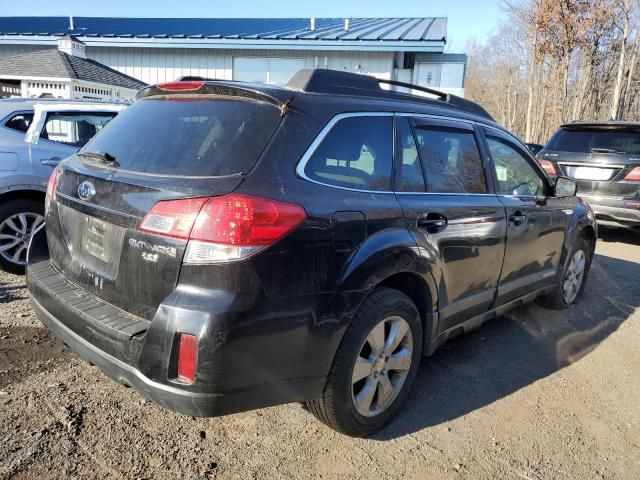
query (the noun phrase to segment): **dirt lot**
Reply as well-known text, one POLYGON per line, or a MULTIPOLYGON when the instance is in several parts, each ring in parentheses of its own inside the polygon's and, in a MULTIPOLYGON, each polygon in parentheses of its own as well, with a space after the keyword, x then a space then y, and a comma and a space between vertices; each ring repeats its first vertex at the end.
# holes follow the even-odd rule
POLYGON ((31 310, 22 278, 0 273, 0 478, 401 478, 407 478, 638 479, 640 473, 640 235, 622 231, 603 230, 586 294, 578 305, 565 312, 550 312, 534 305, 520 309, 444 346, 434 357, 423 361, 417 384, 403 414, 374 439, 358 440, 338 435, 315 420, 301 405, 293 404, 220 418, 194 419, 167 412, 111 380, 77 358, 39 324, 31 310))

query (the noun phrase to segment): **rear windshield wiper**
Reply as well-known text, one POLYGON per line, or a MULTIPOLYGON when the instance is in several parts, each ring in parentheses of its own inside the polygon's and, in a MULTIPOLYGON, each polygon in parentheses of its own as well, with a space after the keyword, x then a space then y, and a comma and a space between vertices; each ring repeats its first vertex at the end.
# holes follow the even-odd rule
POLYGON ((613 149, 605 148, 592 148, 589 150, 593 153, 606 153, 621 154, 625 154, 625 152, 613 149))
POLYGON ((116 158, 112 155, 107 152, 96 152, 82 151, 77 153, 78 157, 79 156, 96 160, 102 163, 106 163, 110 165, 115 167, 119 167, 120 165, 116 158))

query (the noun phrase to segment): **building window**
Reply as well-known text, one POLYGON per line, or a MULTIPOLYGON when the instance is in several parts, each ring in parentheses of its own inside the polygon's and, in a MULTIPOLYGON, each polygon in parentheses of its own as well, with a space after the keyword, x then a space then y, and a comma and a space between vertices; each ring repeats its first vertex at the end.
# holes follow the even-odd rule
POLYGON ((465 63, 419 63, 416 65, 417 83, 420 85, 435 88, 464 88, 464 75, 465 63))
POLYGON ((233 80, 278 85, 283 85, 287 83, 291 77, 298 71, 304 68, 304 59, 300 58, 273 58, 251 57, 235 57, 233 60, 233 80))

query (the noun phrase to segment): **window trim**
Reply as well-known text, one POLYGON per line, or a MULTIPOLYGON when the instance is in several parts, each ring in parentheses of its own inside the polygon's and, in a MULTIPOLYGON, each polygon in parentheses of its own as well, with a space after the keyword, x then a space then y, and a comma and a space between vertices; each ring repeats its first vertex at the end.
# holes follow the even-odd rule
POLYGON ((493 127, 488 127, 483 125, 483 129, 490 128, 496 133, 483 131, 484 141, 486 143, 487 155, 491 164, 491 173, 496 195, 500 197, 527 199, 543 199, 553 196, 550 194, 552 185, 548 177, 540 165, 530 153, 527 149, 522 146, 520 141, 512 141, 513 136, 493 127), (511 146, 516 152, 520 154, 542 181, 546 191, 543 195, 516 195, 500 193, 499 187, 495 172, 495 165, 488 142, 490 136, 494 136, 500 138, 511 146))
MULTIPOLYGON (((489 178, 494 179, 492 160, 489 156, 483 133, 482 128, 489 128, 508 136, 513 136, 498 128, 480 121, 441 115, 412 112, 384 111, 355 111, 335 114, 321 130, 297 163, 295 172, 299 178, 318 185, 341 190, 371 194, 416 195, 455 196, 496 196, 494 181, 489 182, 489 178), (452 121, 468 124, 474 131, 480 152, 483 165, 485 169, 485 179, 488 189, 487 193, 463 193, 419 192, 409 192, 395 191, 395 177, 392 191, 364 190, 324 183, 308 177, 304 171, 308 162, 322 141, 334 125, 342 119, 361 116, 402 116, 412 118, 452 121)), ((396 162, 394 150, 394 157, 393 162, 394 168, 396 162)), ((394 129, 394 149, 395 149, 395 128, 394 129)), ((395 167, 393 173, 395 175, 395 167)))

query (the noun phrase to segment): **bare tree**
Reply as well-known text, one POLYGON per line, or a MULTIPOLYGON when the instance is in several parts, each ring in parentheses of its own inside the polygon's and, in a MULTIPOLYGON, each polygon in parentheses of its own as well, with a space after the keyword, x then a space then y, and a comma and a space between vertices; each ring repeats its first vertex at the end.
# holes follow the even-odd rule
POLYGON ((640 115, 640 75, 636 66, 640 45, 638 18, 640 0, 505 0, 503 5, 507 18, 484 44, 475 43, 467 45, 469 64, 467 83, 467 95, 485 106, 498 121, 522 136, 528 141, 544 143, 552 132, 562 123, 576 119, 607 119, 615 110, 615 117, 639 119, 640 115))

